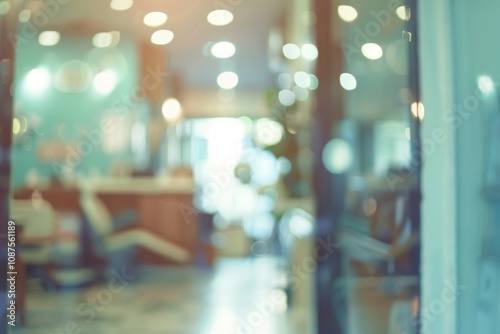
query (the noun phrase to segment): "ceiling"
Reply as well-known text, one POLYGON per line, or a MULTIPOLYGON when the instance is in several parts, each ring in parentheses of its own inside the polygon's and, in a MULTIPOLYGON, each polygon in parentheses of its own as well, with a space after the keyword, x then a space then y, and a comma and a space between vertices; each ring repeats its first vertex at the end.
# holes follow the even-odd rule
MULTIPOLYGON (((178 74, 185 86, 192 87, 216 87, 216 77, 224 70, 233 70, 240 76, 239 88, 269 87, 273 82, 268 69, 267 45, 269 31, 281 19, 286 0, 240 0, 192 0, 188 1, 168 0, 154 0, 142 1, 136 0, 132 8, 126 11, 115 11, 110 8, 110 0, 73 0, 61 6, 44 30, 57 30, 63 34, 87 35, 91 38, 95 33, 116 30, 123 35, 139 41, 149 41, 152 33, 158 29, 168 29, 174 32, 174 40, 166 46, 171 56, 170 62, 171 72, 178 74), (206 53, 206 44, 223 40, 235 43, 237 52, 230 60, 219 60, 206 53), (230 10, 234 15, 233 23, 220 27, 210 25, 207 21, 208 13, 222 6, 230 10), (143 22, 144 15, 152 11, 162 11, 168 15, 168 21, 159 28, 146 27, 143 22), (239 4, 233 7, 228 4, 239 4)), ((33 10, 40 9, 41 1, 30 1, 27 6, 33 10)))
MULTIPOLYGON (((126 11, 117 12, 110 8, 110 0, 69 0, 67 4, 61 5, 44 30, 59 30, 63 34, 83 35, 91 38, 95 33, 116 30, 123 36, 149 43, 151 35, 157 28, 144 26, 143 17, 151 11, 162 11, 168 15, 168 20, 161 28, 173 31, 175 36, 172 42, 164 47, 170 52, 169 64, 171 72, 176 74, 185 88, 191 91, 185 102, 193 107, 192 113, 200 113, 204 105, 199 96, 212 96, 216 102, 217 77, 222 71, 232 70, 239 75, 238 91, 249 92, 239 107, 240 112, 265 108, 259 100, 254 104, 246 103, 263 97, 262 91, 274 86, 274 79, 268 67, 268 36, 271 29, 282 22, 291 0, 197 0, 182 1, 176 0, 136 0, 132 8, 126 11), (237 52, 230 60, 219 60, 208 54, 206 45, 223 40, 235 43, 237 52), (234 13, 234 22, 222 27, 211 26, 207 21, 208 12, 222 7, 234 13)), ((353 74, 358 80, 357 89, 346 92, 346 112, 349 118, 371 122, 381 119, 391 119, 406 120, 408 116, 408 104, 404 100, 408 85, 408 43, 401 39, 405 24, 393 12, 386 23, 382 23, 372 14, 388 10, 387 0, 376 0, 369 2, 358 0, 350 0, 350 4, 358 9, 359 17, 352 23, 342 22, 335 36, 341 36, 343 42, 359 50, 345 59, 345 71, 353 74), (378 25, 381 31, 368 37, 368 41, 379 44, 384 50, 384 57, 377 60, 367 60, 359 51, 361 45, 358 31, 365 31, 369 25, 378 25)), ((33 12, 46 0, 27 0, 28 5, 33 12)), ((211 103, 211 109, 225 110, 235 107, 226 103, 222 106, 211 103)), ((339 21, 336 8, 332 9, 333 20, 339 21)), ((210 109, 202 113, 211 114, 210 109)))

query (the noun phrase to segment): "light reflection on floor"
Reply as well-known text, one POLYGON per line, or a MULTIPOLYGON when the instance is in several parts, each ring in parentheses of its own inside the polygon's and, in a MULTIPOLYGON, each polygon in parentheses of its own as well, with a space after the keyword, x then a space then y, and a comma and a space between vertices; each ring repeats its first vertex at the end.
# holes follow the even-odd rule
POLYGON ((28 294, 27 324, 24 328, 17 327, 14 333, 25 334, 60 334, 64 333, 97 334, 133 333, 150 334, 293 334, 286 308, 286 298, 282 290, 274 285, 279 275, 279 267, 275 259, 227 259, 219 261, 214 271, 200 271, 190 268, 145 268, 140 276, 123 288, 117 283, 94 286, 82 292, 47 293, 31 285, 28 294))

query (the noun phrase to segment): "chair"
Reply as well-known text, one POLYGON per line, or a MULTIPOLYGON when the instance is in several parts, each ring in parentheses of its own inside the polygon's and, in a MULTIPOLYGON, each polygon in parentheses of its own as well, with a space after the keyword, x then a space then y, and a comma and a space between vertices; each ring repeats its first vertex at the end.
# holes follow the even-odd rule
POLYGON ((10 219, 16 223, 16 231, 21 231, 16 237, 16 243, 19 247, 18 261, 16 267, 18 282, 18 295, 16 299, 18 307, 21 324, 25 325, 25 312, 26 274, 25 265, 32 265, 37 266, 41 271, 40 276, 40 283, 45 287, 48 285, 58 288, 59 286, 55 281, 50 273, 51 253, 55 240, 56 234, 56 221, 54 211, 49 203, 43 200, 38 201, 35 206, 31 200, 11 200, 10 207, 10 219))
POLYGON ((80 204, 89 228, 89 232, 90 241, 94 254, 104 257, 107 261, 107 265, 121 270, 120 266, 130 265, 133 258, 138 247, 142 248, 157 254, 167 259, 180 263, 188 263, 192 260, 189 251, 157 236, 150 232, 134 224, 134 222, 121 216, 112 217, 102 201, 90 190, 82 190, 80 198, 80 204))
POLYGON ((22 227, 22 234, 18 240, 21 246, 20 251, 20 258, 24 264, 45 266, 51 262, 51 253, 56 237, 57 228, 56 226, 57 222, 54 210, 48 202, 41 200, 34 204, 31 200, 12 200, 10 213, 12 219, 17 225, 22 227))

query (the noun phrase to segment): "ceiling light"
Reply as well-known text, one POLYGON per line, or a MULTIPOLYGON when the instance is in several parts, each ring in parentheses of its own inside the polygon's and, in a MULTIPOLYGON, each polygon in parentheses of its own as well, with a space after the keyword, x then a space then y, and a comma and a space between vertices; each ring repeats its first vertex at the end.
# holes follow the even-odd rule
POLYGON ((112 0, 110 4, 111 9, 118 11, 124 11, 130 9, 133 5, 133 0, 112 0))
POLYGON ((177 99, 173 98, 168 98, 163 104, 162 109, 162 113, 164 117, 167 121, 174 121, 180 118, 182 113, 182 109, 180 103, 177 99))
POLYGON ((283 46, 283 53, 285 57, 292 60, 295 59, 299 58, 301 53, 300 49, 297 45, 293 44, 287 44, 283 46))
POLYGON ((103 48, 118 45, 120 40, 120 32, 116 31, 110 31, 112 32, 108 32, 98 33, 93 37, 92 42, 95 47, 99 48, 103 48))
POLYGON ((309 60, 313 60, 317 59, 318 55, 318 51, 317 47, 313 44, 305 44, 301 46, 301 51, 304 58, 309 60))
POLYGON ((408 21, 410 18, 410 9, 404 6, 400 6, 396 9, 396 13, 399 18, 404 21, 408 21))
POLYGON ((111 46, 112 42, 112 36, 110 33, 104 32, 106 33, 99 33, 93 36, 92 42, 95 47, 99 47, 102 48, 111 46))
POLYGON ((27 75, 24 82, 24 87, 27 92, 31 94, 41 93, 48 88, 51 82, 51 76, 49 71, 45 68, 33 68, 27 75))
POLYGON ((235 53, 236 50, 234 44, 233 44, 229 42, 218 42, 212 46, 211 51, 212 55, 217 58, 228 58, 232 57, 235 53))
POLYGON ((166 14, 162 12, 149 12, 151 13, 146 14, 143 21, 145 25, 149 26, 154 27, 160 26, 166 23, 168 18, 166 14))
POLYGON ((351 22, 355 20, 357 18, 358 14, 357 10, 354 7, 346 5, 342 5, 338 6, 338 14, 341 19, 346 22, 351 22))
POLYGON ((214 10, 208 14, 207 19, 210 24, 217 26, 223 26, 228 24, 232 22, 234 18, 233 14, 230 11, 226 10, 214 10))
POLYGON ((236 87, 238 83, 239 80, 237 74, 233 72, 223 72, 218 76, 217 80, 218 86, 224 89, 232 89, 236 87))
POLYGON ((1 2, 0 3, 0 15, 6 15, 10 10, 11 6, 9 1, 3 1, 1 2))
POLYGON ((169 43, 173 40, 174 36, 173 32, 169 30, 158 30, 152 34, 151 41, 153 44, 160 45, 165 45, 169 43))
POLYGON ((55 31, 45 31, 39 34, 39 44, 45 46, 53 46, 59 43, 60 39, 60 35, 59 32, 55 31))
POLYGON ((377 44, 373 43, 367 43, 362 46, 361 49, 362 52, 365 57, 372 60, 380 59, 383 55, 383 51, 381 47, 377 44))
POLYGON ((352 74, 348 73, 342 73, 340 76, 340 83, 342 87, 346 90, 353 90, 357 87, 357 83, 356 79, 352 74))
POLYGON ((414 116, 414 117, 418 117, 421 120, 423 120, 425 116, 425 108, 422 102, 413 102, 410 107, 411 107, 411 111, 414 116))
POLYGON ((483 94, 489 94, 493 93, 495 89, 495 85, 493 81, 490 77, 486 75, 478 76, 477 83, 480 90, 483 94))
POLYGON ((19 20, 21 23, 25 23, 29 21, 31 18, 31 11, 28 9, 23 9, 19 14, 19 20))
POLYGON ((109 70, 105 70, 105 71, 98 73, 95 77, 93 81, 93 85, 95 90, 102 95, 107 95, 111 93, 114 89, 117 83, 117 79, 116 75, 113 71, 109 70))

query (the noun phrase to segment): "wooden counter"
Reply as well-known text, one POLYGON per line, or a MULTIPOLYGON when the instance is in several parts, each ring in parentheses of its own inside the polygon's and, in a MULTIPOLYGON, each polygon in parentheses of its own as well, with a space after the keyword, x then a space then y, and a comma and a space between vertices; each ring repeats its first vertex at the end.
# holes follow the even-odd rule
MULTIPOLYGON (((51 204, 56 211, 71 211, 81 214, 81 209, 79 203, 80 192, 85 189, 97 193, 112 215, 116 215, 125 211, 133 210, 138 213, 138 223, 140 227, 151 232, 160 237, 190 251, 194 258, 197 243, 196 212, 192 207, 193 195, 193 187, 190 180, 180 179, 134 178, 130 179, 98 179, 86 180, 75 186, 50 185, 42 185, 32 188, 24 188, 14 192, 14 199, 31 199, 40 196, 51 204)), ((169 262, 154 254, 141 249, 139 257, 142 263, 157 264, 165 264, 169 262)))

